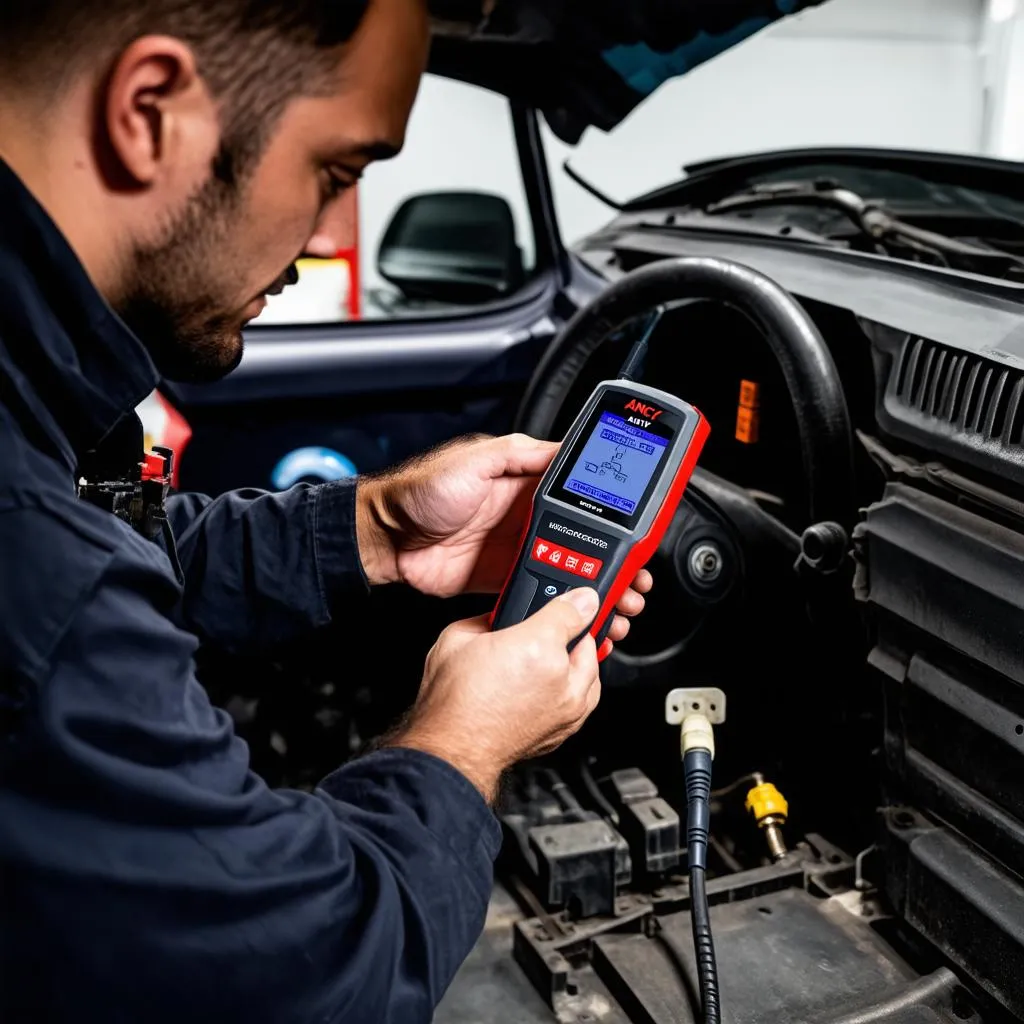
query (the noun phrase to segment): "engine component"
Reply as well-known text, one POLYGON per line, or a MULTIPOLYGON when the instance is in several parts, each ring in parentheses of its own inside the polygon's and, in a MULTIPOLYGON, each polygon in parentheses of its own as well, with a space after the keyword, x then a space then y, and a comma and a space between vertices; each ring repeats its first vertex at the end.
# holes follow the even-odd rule
POLYGON ((576 918, 613 913, 617 891, 632 879, 632 864, 628 842, 604 817, 583 807, 560 775, 552 769, 543 769, 532 773, 522 792, 513 789, 505 794, 499 817, 521 859, 514 869, 528 877, 542 904, 549 910, 568 908, 576 918))
POLYGON ((659 875, 679 865, 681 856, 680 818, 676 811, 660 796, 653 782, 637 768, 612 772, 606 785, 611 803, 617 809, 618 829, 629 844, 633 866, 647 875, 659 875))
POLYGON ((857 593, 870 609, 878 640, 868 659, 881 683, 885 712, 885 783, 889 810, 884 814, 881 845, 887 895, 906 921, 1014 1016, 1024 1017, 1024 900, 1018 874, 1024 861, 1024 799, 1019 781, 1024 773, 1024 677, 1020 625, 1024 611, 1024 535, 915 487, 890 483, 855 535, 859 560, 857 593), (938 820, 930 820, 918 809, 925 808, 938 820))
POLYGON ((531 828, 529 835, 530 845, 536 856, 541 897, 548 908, 568 907, 575 918, 614 914, 618 887, 629 882, 631 876, 628 848, 624 839, 606 822, 595 816, 592 820, 531 828))
POLYGON ((760 782, 751 789, 746 796, 745 807, 753 816, 759 828, 763 829, 772 859, 778 861, 786 855, 787 850, 780 827, 785 824, 788 814, 788 804, 784 797, 772 783, 760 782))

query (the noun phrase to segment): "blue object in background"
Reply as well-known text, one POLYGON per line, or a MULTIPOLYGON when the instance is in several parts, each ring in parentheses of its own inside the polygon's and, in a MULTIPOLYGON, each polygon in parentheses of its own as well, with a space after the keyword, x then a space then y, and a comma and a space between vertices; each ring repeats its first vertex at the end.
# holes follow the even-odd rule
POLYGON ((320 446, 309 446, 292 451, 281 459, 274 468, 271 474, 271 485, 276 490, 286 490, 301 480, 310 479, 326 482, 339 480, 359 475, 357 469, 351 460, 335 450, 320 446))
POLYGON ((683 75, 701 64, 735 46, 771 23, 768 17, 756 17, 745 21, 726 33, 715 35, 702 31, 686 43, 667 53, 658 53, 645 43, 618 46, 606 51, 603 56, 607 63, 637 92, 645 96, 649 95, 667 80, 683 75))
POLYGON ((822 0, 750 0, 751 13, 726 31, 714 32, 705 29, 695 32, 692 37, 670 50, 656 50, 645 41, 617 45, 604 50, 602 54, 603 59, 633 90, 645 97, 651 94, 667 80, 682 76, 702 64, 737 45, 779 19, 811 6, 817 5, 822 0))

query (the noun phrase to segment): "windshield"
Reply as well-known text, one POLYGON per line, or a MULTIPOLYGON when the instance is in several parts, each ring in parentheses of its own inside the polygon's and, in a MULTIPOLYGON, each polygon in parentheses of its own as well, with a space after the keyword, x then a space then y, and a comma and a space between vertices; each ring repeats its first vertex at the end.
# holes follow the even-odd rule
POLYGON ((564 145, 548 133, 546 139, 564 233, 571 242, 607 223, 610 211, 566 176, 560 168, 566 158, 576 172, 614 200, 623 202, 680 179, 683 166, 705 160, 757 152, 814 146, 873 147, 1016 158, 1005 103, 1012 69, 1000 31, 1014 20, 994 21, 998 5, 960 0, 831 0, 767 29, 683 77, 668 82, 610 134, 589 130, 575 148, 564 145))

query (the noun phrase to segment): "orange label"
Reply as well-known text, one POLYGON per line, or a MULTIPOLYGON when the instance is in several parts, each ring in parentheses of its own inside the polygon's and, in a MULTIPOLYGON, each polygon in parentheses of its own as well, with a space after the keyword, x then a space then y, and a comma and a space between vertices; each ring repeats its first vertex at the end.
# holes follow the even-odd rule
POLYGON ((745 380, 741 380, 739 402, 740 407, 748 409, 753 409, 758 407, 759 403, 759 386, 756 382, 745 380))
POLYGON ((737 417, 735 435, 736 440, 746 444, 755 444, 758 439, 759 417, 757 410, 740 407, 737 412, 737 417))
POLYGON ((736 440, 746 444, 754 444, 758 441, 759 419, 759 394, 760 390, 759 383, 743 379, 740 383, 740 390, 735 435, 736 440))

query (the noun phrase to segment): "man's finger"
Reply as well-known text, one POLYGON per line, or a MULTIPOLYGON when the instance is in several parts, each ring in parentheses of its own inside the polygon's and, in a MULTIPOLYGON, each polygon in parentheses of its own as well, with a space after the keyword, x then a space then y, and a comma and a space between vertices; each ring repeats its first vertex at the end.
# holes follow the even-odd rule
POLYGON ((495 476, 509 476, 540 475, 545 471, 560 447, 559 443, 536 439, 524 434, 511 434, 498 439, 494 442, 497 461, 495 476))
POLYGON ((653 588, 653 575, 646 569, 641 569, 638 573, 632 585, 634 590, 641 594, 646 594, 653 588))
POLYGON ((586 634, 573 650, 570 661, 570 684, 574 692, 583 698, 598 677, 599 667, 598 668, 596 643, 591 635, 586 634))
POLYGON ((558 636, 566 645, 590 627, 599 610, 599 596, 596 590, 587 587, 571 590, 550 602, 521 624, 543 630, 554 630, 558 636))
POLYGON ((628 633, 630 628, 630 621, 622 616, 616 616, 607 634, 614 644, 615 643, 622 641, 628 633))
POLYGON ((634 589, 631 589, 624 592, 618 603, 616 610, 623 615, 630 616, 635 616, 640 614, 643 610, 645 606, 645 598, 634 589))

